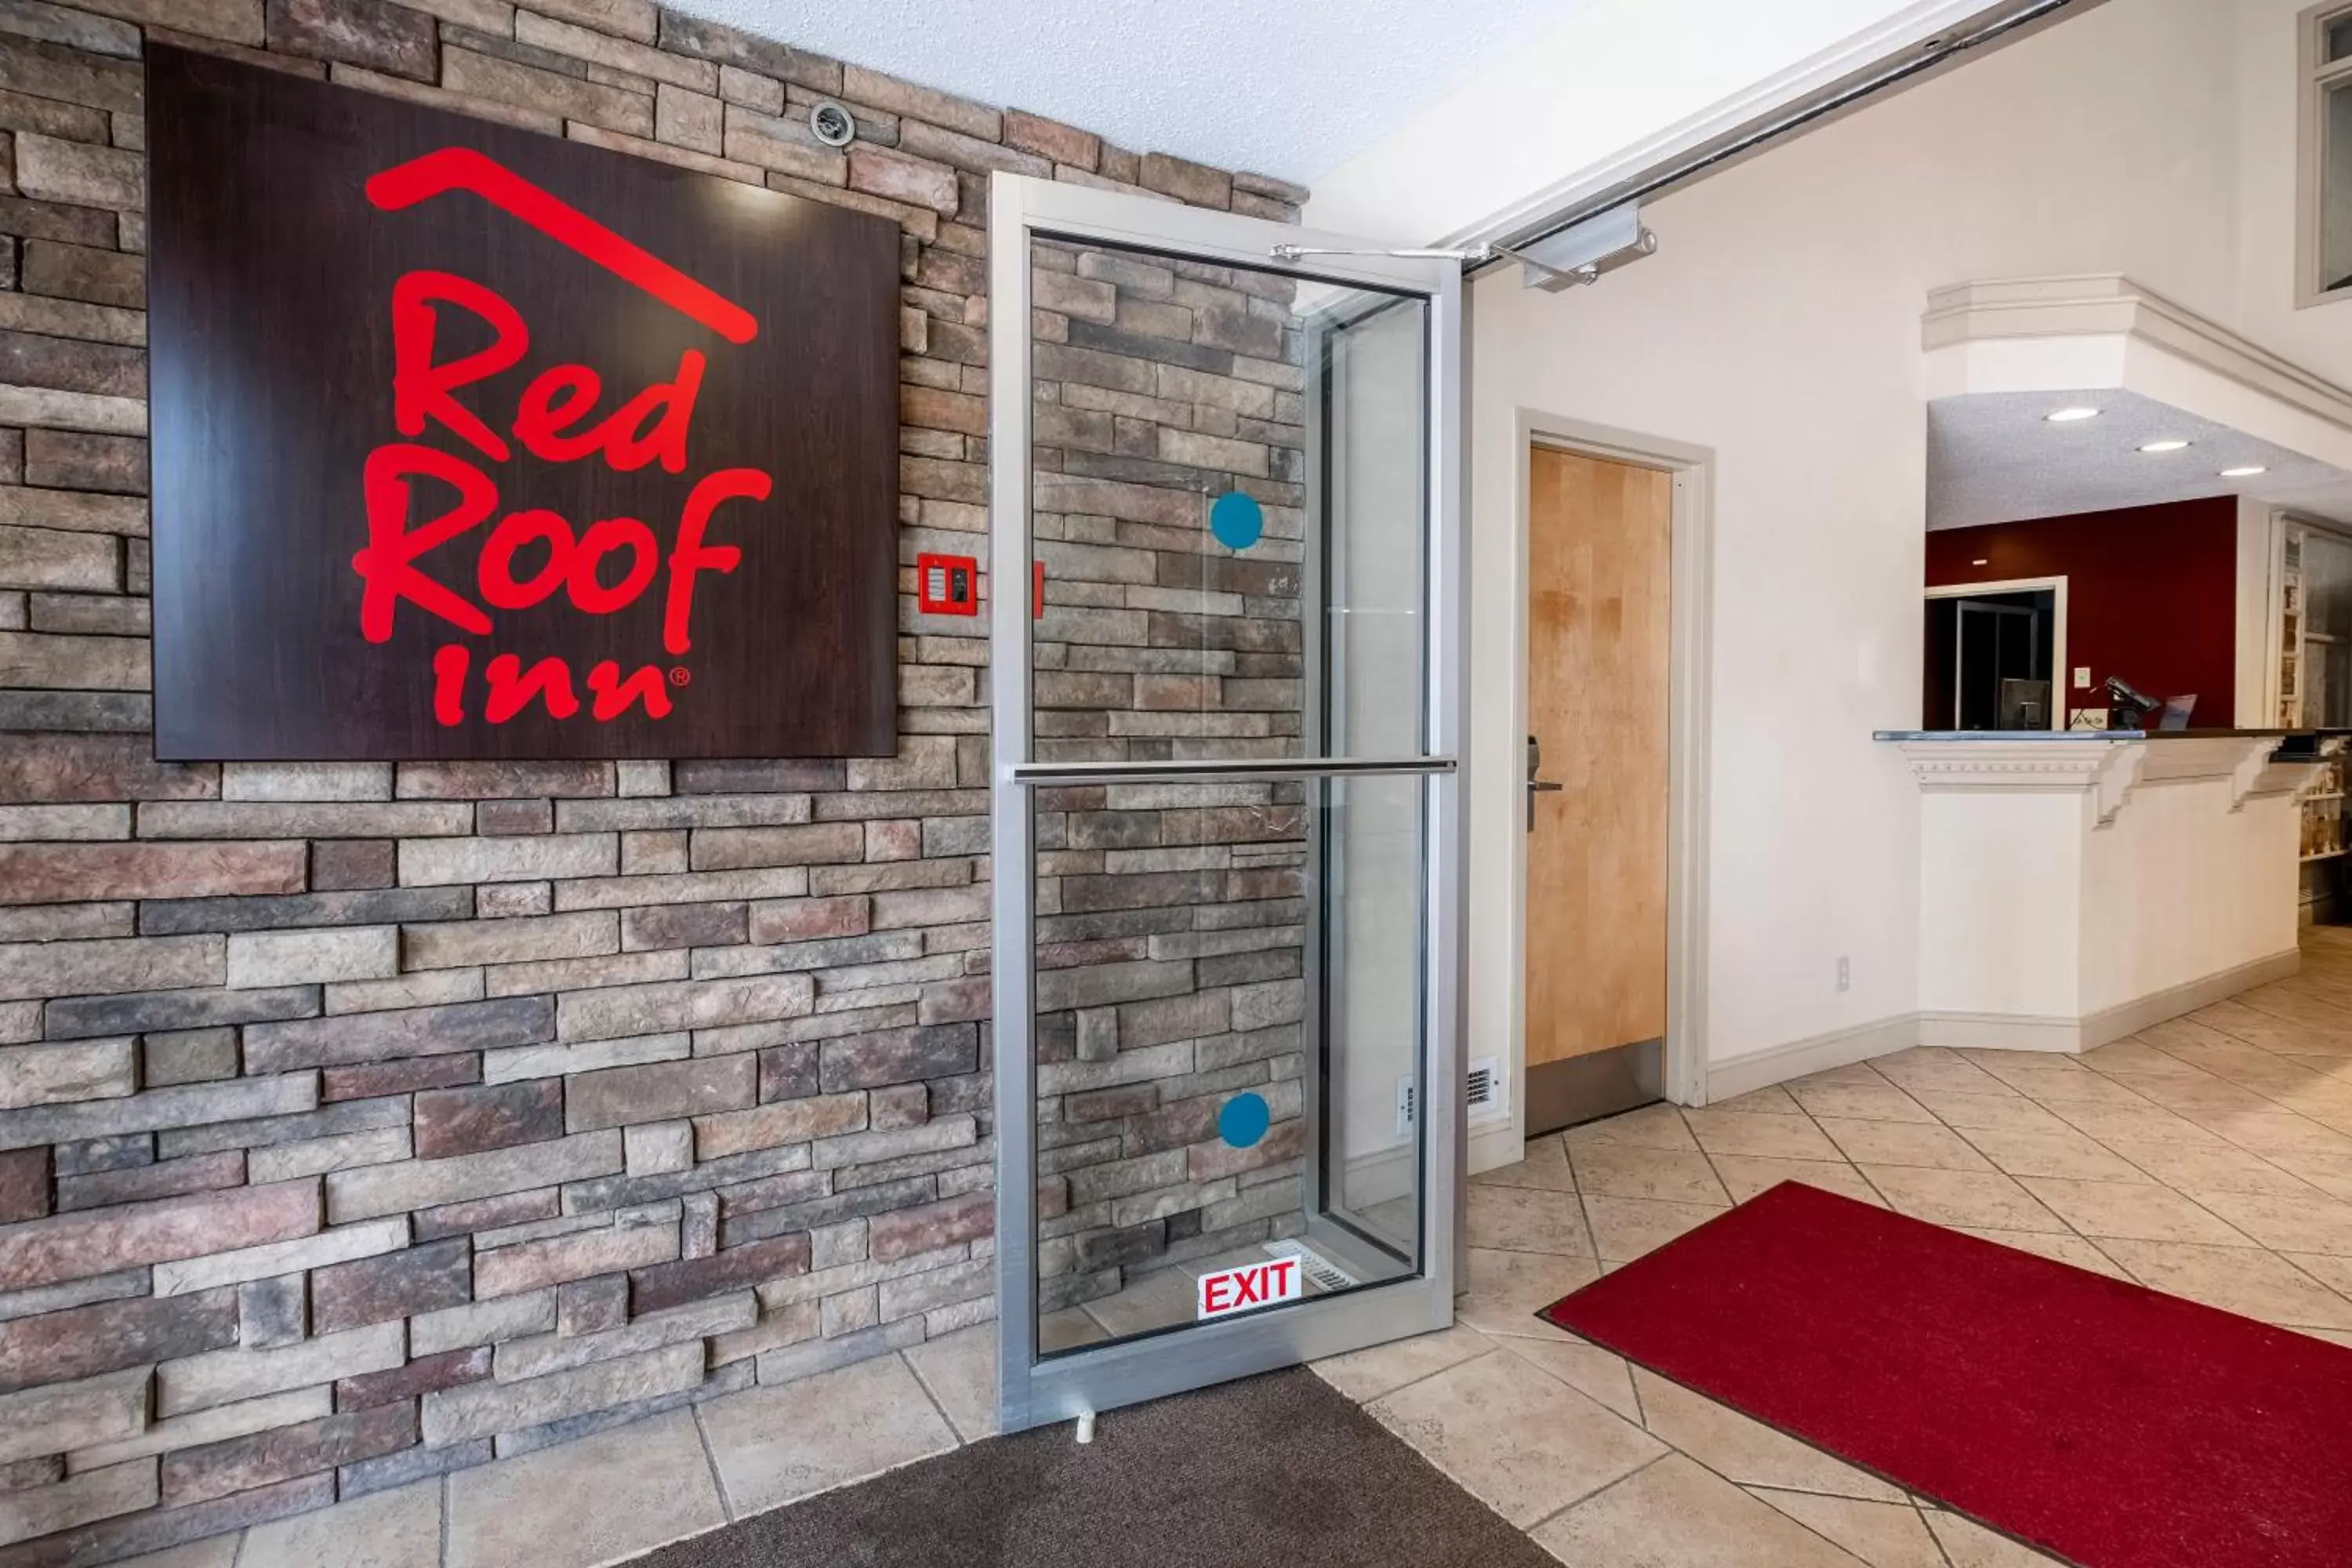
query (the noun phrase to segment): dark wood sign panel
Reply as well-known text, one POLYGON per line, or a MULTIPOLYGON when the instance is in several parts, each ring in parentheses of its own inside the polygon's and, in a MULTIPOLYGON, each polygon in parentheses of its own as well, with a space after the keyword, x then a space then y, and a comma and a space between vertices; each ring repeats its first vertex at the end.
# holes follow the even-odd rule
POLYGON ((148 51, 156 745, 164 759, 373 759, 881 755, 895 752, 898 229, 887 219, 160 45, 148 51))

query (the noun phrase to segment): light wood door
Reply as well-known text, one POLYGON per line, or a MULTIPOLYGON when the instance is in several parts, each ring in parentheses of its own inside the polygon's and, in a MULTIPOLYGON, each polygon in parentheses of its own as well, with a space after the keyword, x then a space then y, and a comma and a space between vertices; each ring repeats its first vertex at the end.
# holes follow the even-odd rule
POLYGON ((1528 729, 1540 743, 1541 777, 1563 787, 1536 796, 1527 861, 1526 1059, 1532 1068, 1664 1035, 1666 990, 1672 477, 1666 472, 1537 447, 1531 454, 1529 527, 1528 729))

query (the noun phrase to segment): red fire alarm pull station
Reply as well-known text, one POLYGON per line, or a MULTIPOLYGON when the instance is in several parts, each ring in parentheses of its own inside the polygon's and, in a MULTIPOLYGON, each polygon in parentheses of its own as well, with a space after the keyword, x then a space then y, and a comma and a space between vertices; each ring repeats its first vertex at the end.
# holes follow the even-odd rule
MULTIPOLYGON (((975 557, 922 552, 917 559, 917 584, 919 609, 924 614, 976 616, 980 614, 979 571, 975 557)), ((1042 562, 1032 563, 1032 619, 1042 618, 1045 603, 1045 568, 1042 562)))
POLYGON ((926 614, 973 616, 979 615, 978 564, 974 557, 924 553, 917 558, 919 610, 926 614))

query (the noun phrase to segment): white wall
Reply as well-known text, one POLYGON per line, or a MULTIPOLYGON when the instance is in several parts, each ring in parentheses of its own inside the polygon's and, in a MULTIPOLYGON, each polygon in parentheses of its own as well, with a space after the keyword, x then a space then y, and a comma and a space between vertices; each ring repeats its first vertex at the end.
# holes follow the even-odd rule
POLYGON ((1555 27, 1470 73, 1439 99, 1337 168, 1316 178, 1305 219, 1312 226, 1413 244, 1453 237, 1543 205, 1542 198, 1621 160, 1638 169, 1670 145, 1751 119, 1815 86, 1902 52, 1990 3, 1982 0, 1592 0, 1555 27))
POLYGON ((2352 381, 2352 305, 2292 310, 2294 0, 2116 0, 1656 203, 1645 212, 1662 249, 1591 289, 1558 296, 1523 290, 1514 271, 1490 273, 1475 289, 1472 443, 1473 721, 1472 1056, 1502 1047, 1517 984, 1507 940, 1509 867, 1520 802, 1509 706, 1524 602, 1512 550, 1517 495, 1514 420, 1523 409, 1648 433, 1714 450, 1715 543, 1705 1036, 1711 1067, 1916 1011, 1919 797, 1901 759, 1869 734, 1918 723, 1925 463, 1919 318, 1930 288, 1972 279, 2119 271, 2333 379, 2352 381), (1852 990, 1833 989, 1839 956, 1851 958, 1852 990))

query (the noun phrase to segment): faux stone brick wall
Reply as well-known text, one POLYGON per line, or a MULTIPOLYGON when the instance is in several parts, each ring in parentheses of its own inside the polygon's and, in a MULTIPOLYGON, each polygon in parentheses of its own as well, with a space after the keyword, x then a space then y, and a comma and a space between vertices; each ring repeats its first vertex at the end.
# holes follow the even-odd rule
MULTIPOLYGON (((1298 755, 1304 741, 1305 340, 1286 277, 1108 249, 1039 242, 1034 248, 1034 550, 1047 574, 1033 653, 1036 750, 1045 759, 1148 761, 1298 755), (1265 537, 1238 552, 1219 542, 1205 525, 1212 499, 1236 490, 1261 503, 1265 537)), ((1037 961, 1042 1310, 1108 1301, 1163 1269, 1293 1234, 1302 1215, 1305 795, 1298 783, 1099 784, 1038 795, 1037 961), (1243 1090, 1266 1099, 1274 1126, 1256 1146, 1235 1150, 1219 1135, 1218 1111, 1243 1090)), ((1188 1290, 1047 1322, 1048 1346, 1188 1317, 1188 1290)))
MULTIPOLYGON (((992 1310, 983 623, 917 616, 910 565, 919 547, 985 553, 985 172, 998 167, 1287 218, 1303 192, 1116 147, 1072 127, 981 105, 627 0, 87 0, 0 5, 0 1567, 103 1563, 553 1442, 754 1381, 775 1383, 980 1321, 992 1310), (904 235, 901 752, 892 760, 273 766, 158 765, 149 745, 141 50, 152 39, 214 50, 894 216, 904 235), (861 137, 845 154, 816 144, 803 120, 820 96, 849 104, 861 137)), ((1185 992, 1242 1011, 1247 986, 1202 960, 1185 992)))

